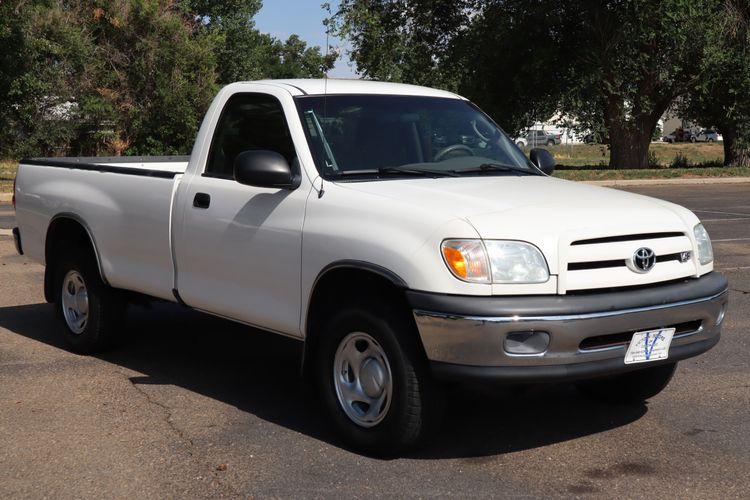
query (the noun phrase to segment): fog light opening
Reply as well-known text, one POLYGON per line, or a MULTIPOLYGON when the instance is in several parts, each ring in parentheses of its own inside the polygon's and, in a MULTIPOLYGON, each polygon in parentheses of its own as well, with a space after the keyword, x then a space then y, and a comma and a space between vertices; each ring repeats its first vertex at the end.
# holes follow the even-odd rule
POLYGON ((508 333, 504 341, 504 349, 506 353, 513 355, 537 355, 542 354, 547 350, 549 343, 549 333, 541 331, 527 331, 525 332, 514 332, 508 333))

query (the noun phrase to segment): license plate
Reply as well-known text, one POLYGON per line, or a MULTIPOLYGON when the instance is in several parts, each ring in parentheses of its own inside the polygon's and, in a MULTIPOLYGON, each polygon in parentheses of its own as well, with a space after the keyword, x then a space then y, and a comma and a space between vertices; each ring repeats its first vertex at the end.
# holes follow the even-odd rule
POLYGON ((674 328, 662 329, 638 332, 634 333, 632 338, 624 360, 626 364, 642 363, 665 359, 668 357, 668 353, 672 338, 675 332, 674 328))

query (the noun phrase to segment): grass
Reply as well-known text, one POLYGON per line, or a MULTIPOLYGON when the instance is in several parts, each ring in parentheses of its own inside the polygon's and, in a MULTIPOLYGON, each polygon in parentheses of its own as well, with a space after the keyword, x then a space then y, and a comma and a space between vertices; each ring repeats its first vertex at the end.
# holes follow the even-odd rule
MULTIPOLYGON (((582 144, 553 146, 548 148, 560 166, 555 172, 556 177, 577 181, 590 180, 662 179, 667 178, 732 177, 750 176, 750 168, 729 168, 720 166, 723 159, 723 145, 718 143, 676 144, 652 143, 650 150, 654 155, 660 168, 611 170, 605 169, 609 161, 609 152, 607 146, 582 144), (688 168, 669 168, 672 163, 679 154, 686 159, 688 168)), ((0 160, 0 193, 11 193, 18 162, 11 160, 0 160)))
MULTIPOLYGON (((671 165, 677 155, 683 155, 687 160, 688 166, 714 164, 720 165, 723 161, 723 143, 680 143, 676 144, 662 143, 651 143, 650 152, 655 155, 657 162, 659 166, 667 167, 671 165)), ((558 164, 563 167, 584 167, 595 168, 606 167, 609 162, 609 148, 603 145, 572 144, 574 145, 562 145, 546 147, 554 156, 558 164)))
POLYGON ((8 193, 12 192, 13 184, 13 180, 15 177, 18 162, 10 160, 0 160, 0 193, 8 193))

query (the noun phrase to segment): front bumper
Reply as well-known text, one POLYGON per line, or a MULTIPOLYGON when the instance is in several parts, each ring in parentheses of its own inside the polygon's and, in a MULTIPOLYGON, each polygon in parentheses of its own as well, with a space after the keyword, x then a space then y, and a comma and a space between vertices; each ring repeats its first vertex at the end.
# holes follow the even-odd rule
POLYGON ((609 375, 688 358, 706 351, 717 343, 728 300, 727 279, 719 273, 713 272, 700 278, 641 289, 560 296, 473 297, 444 295, 412 291, 407 292, 422 342, 435 375, 444 379, 477 379, 516 382, 562 381, 609 375), (624 364, 624 358, 633 332, 671 327, 676 328, 667 359, 643 364, 624 364), (537 354, 510 354, 504 350, 506 335, 519 332, 548 332, 550 341, 545 351, 537 354))

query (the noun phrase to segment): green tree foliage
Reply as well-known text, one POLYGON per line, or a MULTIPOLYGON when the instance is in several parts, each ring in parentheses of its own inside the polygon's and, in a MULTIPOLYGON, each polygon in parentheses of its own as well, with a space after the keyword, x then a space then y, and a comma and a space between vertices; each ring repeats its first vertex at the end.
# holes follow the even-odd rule
POLYGON ((548 119, 556 109, 572 116, 580 129, 606 130, 612 146, 611 167, 645 167, 648 163, 648 145, 659 118, 677 96, 684 94, 699 79, 701 61, 707 48, 705 34, 720 1, 698 2, 691 0, 627 0, 560 2, 553 0, 484 0, 449 2, 441 0, 345 0, 334 17, 339 34, 348 38, 353 46, 352 57, 361 73, 367 77, 417 83, 430 83, 459 91, 482 106, 511 134, 538 120, 548 119))
POLYGON ((697 2, 689 0, 627 0, 626 1, 564 3, 565 43, 576 52, 569 66, 568 89, 563 95, 561 109, 578 118, 582 125, 595 129, 599 119, 609 135, 611 151, 610 166, 616 168, 646 168, 648 164, 648 148, 658 121, 674 100, 697 82, 701 76, 700 65, 707 48, 706 32, 719 2, 697 2))
POLYGON ((92 55, 91 45, 84 34, 72 27, 73 21, 71 13, 52 8, 51 3, 33 2, 0 2, 0 103, 0 154, 18 156, 33 154, 49 155, 64 152, 64 145, 71 140, 75 133, 70 124, 70 101, 86 85, 79 80, 79 75, 85 71, 86 62, 92 55))
POLYGON ((78 149, 86 155, 106 151, 133 154, 172 154, 189 152, 195 133, 205 110, 217 88, 215 84, 215 62, 210 37, 194 32, 192 23, 180 16, 171 2, 160 0, 118 0, 111 2, 79 2, 76 11, 85 31, 91 34, 96 57, 88 65, 90 88, 79 97, 79 134, 78 149))
POLYGON ((318 47, 309 47, 294 34, 283 42, 258 31, 251 20, 263 3, 259 0, 214 1, 210 0, 124 0, 21 1, 0 3, 0 119, 4 125, 0 130, 0 156, 11 157, 60 154, 189 154, 201 118, 220 85, 238 80, 324 76, 325 71, 333 66, 336 55, 324 56, 318 47))
POLYGON ((726 0, 715 18, 711 29, 708 34, 711 49, 703 61, 703 77, 680 104, 680 112, 686 117, 708 126, 717 127, 724 136, 725 166, 750 166, 750 4, 740 0, 726 0))
POLYGON ((473 2, 468 0, 343 0, 331 23, 336 34, 351 41, 352 47, 351 59, 356 63, 357 71, 366 78, 409 83, 455 89, 461 77, 452 71, 453 45, 459 34, 466 29, 473 2))

